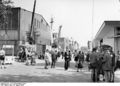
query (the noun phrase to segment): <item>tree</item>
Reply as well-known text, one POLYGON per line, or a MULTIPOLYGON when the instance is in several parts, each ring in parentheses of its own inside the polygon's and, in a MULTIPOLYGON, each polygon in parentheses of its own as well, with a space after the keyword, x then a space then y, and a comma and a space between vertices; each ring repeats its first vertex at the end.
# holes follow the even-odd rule
POLYGON ((13 5, 12 6, 13 2, 10 0, 0 0, 0 29, 5 29, 7 34, 7 28, 6 27, 8 24, 8 18, 11 13, 12 15, 12 13, 11 9, 13 5))

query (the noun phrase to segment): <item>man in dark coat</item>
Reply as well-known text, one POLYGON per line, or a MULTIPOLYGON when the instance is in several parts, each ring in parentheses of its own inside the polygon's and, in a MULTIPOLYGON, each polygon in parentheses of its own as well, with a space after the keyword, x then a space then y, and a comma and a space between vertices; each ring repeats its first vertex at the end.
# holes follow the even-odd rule
POLYGON ((78 57, 77 64, 77 72, 78 72, 80 71, 78 70, 83 68, 83 61, 82 63, 83 59, 83 56, 80 50, 77 56, 78 57))
POLYGON ((90 55, 90 67, 92 70, 91 75, 91 79, 92 77, 93 82, 96 82, 98 78, 97 75, 98 77, 97 72, 97 57, 96 48, 93 48, 92 53, 90 55))
POLYGON ((64 66, 65 70, 68 70, 69 65, 70 67, 71 56, 71 52, 69 51, 70 52, 65 52, 65 62, 64 66))

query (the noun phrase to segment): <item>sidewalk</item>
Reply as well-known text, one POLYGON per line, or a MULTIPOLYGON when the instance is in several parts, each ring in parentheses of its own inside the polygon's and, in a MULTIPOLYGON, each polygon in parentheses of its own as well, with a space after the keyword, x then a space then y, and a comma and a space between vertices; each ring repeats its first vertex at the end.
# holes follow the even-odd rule
MULTIPOLYGON (((11 65, 5 65, 8 67, 5 69, 0 69, 0 83, 1 81, 8 82, 91 82, 91 72, 87 70, 87 66, 83 68, 83 70, 79 72, 76 72, 76 68, 74 67, 74 63, 71 63, 71 67, 66 71, 65 72, 63 65, 64 67, 64 59, 59 59, 56 65, 56 68, 55 69, 51 69, 50 66, 48 70, 44 69, 44 60, 41 60, 37 59, 36 62, 37 64, 34 66, 28 65, 30 66, 26 66, 25 63, 15 62, 11 65)), ((115 77, 116 75, 115 82, 120 82, 120 70, 119 70, 115 72, 115 77)))

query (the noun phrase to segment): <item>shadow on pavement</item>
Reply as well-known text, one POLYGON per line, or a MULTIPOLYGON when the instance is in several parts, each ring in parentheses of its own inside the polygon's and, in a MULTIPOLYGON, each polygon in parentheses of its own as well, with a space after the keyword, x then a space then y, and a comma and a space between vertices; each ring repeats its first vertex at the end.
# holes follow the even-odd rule
POLYGON ((2 75, 0 79, 0 82, 90 82, 89 78, 88 80, 85 80, 82 75, 81 77, 80 75, 81 78, 78 79, 77 77, 73 76, 65 76, 61 75, 57 76, 58 75, 44 76, 46 77, 42 76, 38 77, 39 76, 34 76, 20 75, 2 75))

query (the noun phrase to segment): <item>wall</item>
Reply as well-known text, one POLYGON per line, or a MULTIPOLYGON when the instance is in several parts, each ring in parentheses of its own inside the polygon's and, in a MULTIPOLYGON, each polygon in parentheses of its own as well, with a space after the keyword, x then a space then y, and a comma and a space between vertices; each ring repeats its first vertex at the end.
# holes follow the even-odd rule
POLYGON ((105 44, 109 45, 113 47, 113 51, 114 49, 114 37, 113 39, 114 35, 114 27, 112 27, 110 26, 106 28, 110 29, 109 32, 107 32, 105 36, 103 38, 103 44, 105 44))
MULTIPOLYGON (((50 45, 51 41, 51 31, 49 26, 43 17, 39 14, 35 14, 34 25, 33 23, 35 31, 37 31, 38 36, 39 35, 36 42, 39 44, 48 45, 50 45)), ((23 39, 27 40, 26 35, 27 32, 30 31, 31 20, 32 16, 32 12, 22 9, 21 8, 21 12, 19 13, 21 13, 20 28, 20 33, 21 37, 20 35, 20 40, 25 40, 23 39)))
MULTIPOLYGON (((16 56, 17 53, 17 46, 18 42, 17 42, 19 38, 19 34, 18 36, 19 32, 18 34, 19 26, 19 12, 18 8, 14 9, 14 8, 10 11, 12 11, 10 15, 9 13, 8 21, 8 25, 5 26, 5 28, 0 28, 0 46, 5 45, 14 45, 14 52, 16 56), (7 35, 5 35, 5 30, 7 33, 7 35)), ((8 51, 7 53, 9 53, 8 51)))

